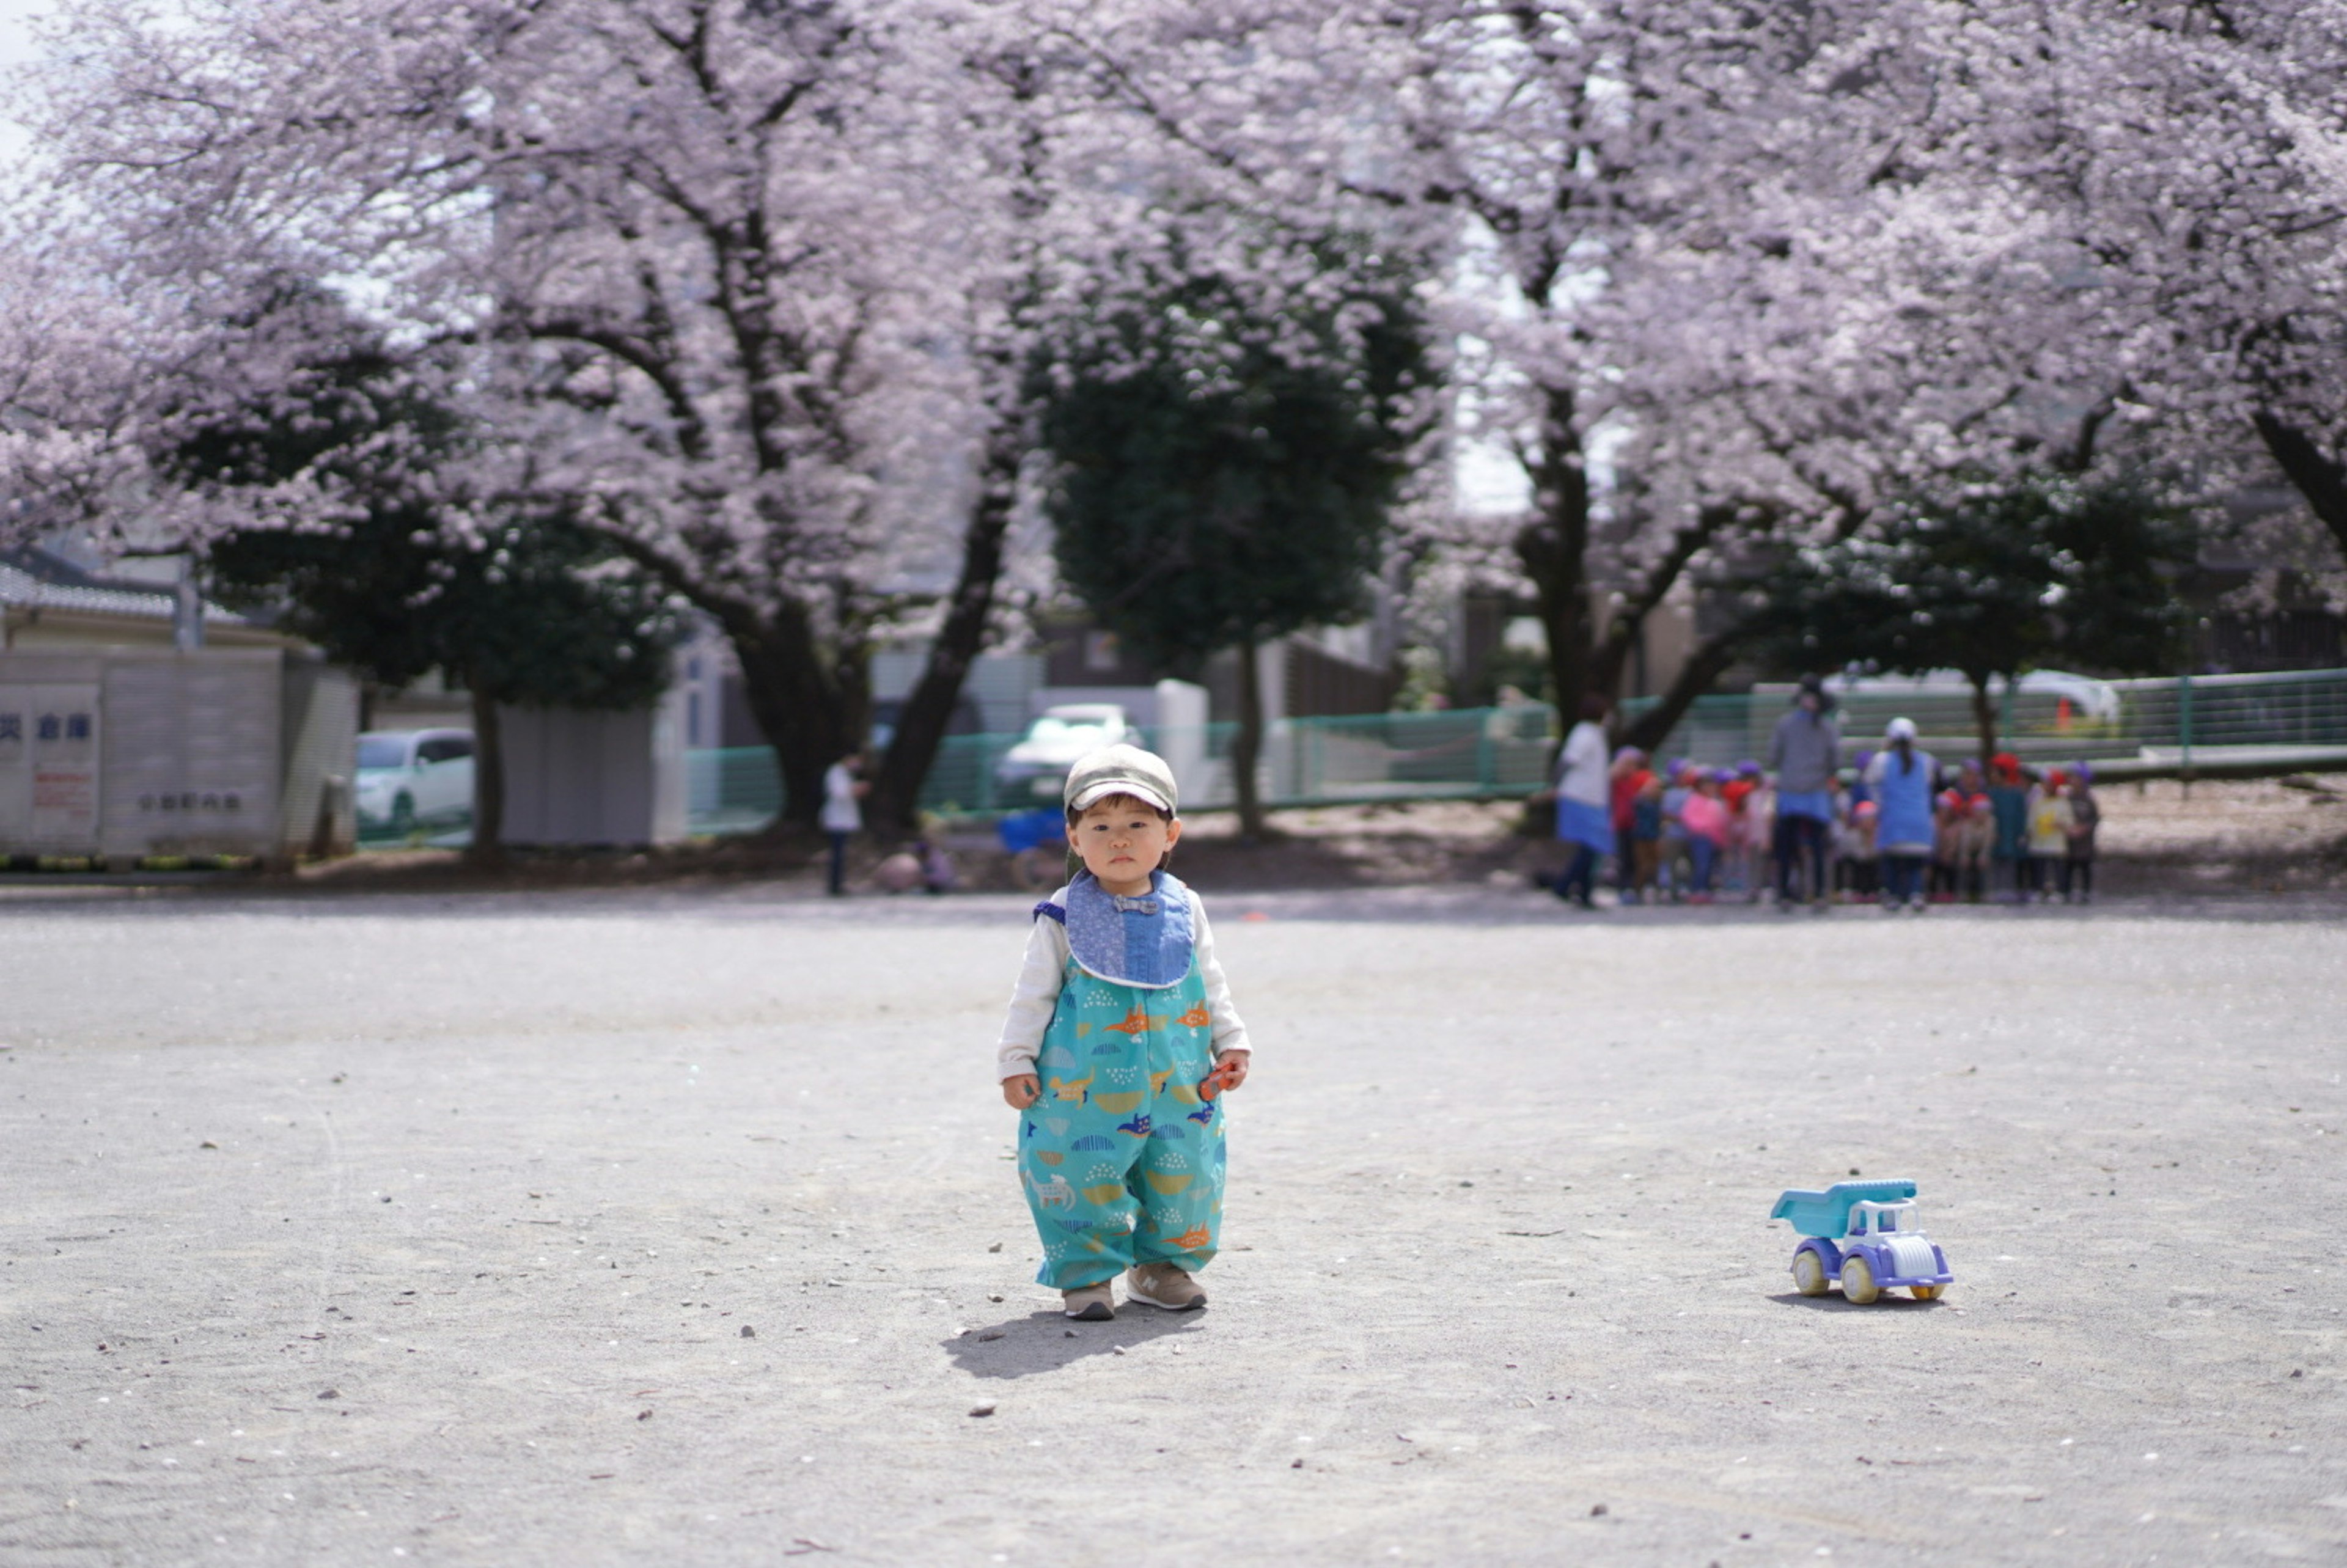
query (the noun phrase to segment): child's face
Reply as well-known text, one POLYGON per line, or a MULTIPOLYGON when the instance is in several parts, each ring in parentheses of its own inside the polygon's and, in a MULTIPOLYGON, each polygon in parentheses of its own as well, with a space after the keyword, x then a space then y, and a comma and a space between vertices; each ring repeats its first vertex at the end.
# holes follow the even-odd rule
POLYGON ((1155 810, 1136 800, 1112 797, 1092 805, 1068 828, 1069 843, 1098 882, 1111 893, 1130 897, 1148 890, 1152 874, 1180 837, 1180 821, 1161 817, 1155 810))

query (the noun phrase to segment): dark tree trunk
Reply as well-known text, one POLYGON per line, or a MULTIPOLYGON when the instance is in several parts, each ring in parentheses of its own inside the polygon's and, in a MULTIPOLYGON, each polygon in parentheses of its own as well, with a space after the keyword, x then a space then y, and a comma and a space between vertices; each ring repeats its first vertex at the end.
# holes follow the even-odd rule
POLYGON ((858 748, 866 712, 862 665, 846 654, 835 662, 823 659, 805 608, 788 603, 772 617, 759 617, 734 607, 719 614, 740 663, 745 700, 762 733, 774 749, 784 794, 784 807, 767 835, 786 837, 816 831, 825 770, 858 748))
POLYGON ((475 746, 474 767, 474 795, 470 842, 463 858, 467 865, 479 869, 494 869, 504 865, 503 825, 506 794, 506 778, 497 704, 478 681, 468 681, 475 746))
POLYGON ((712 591, 640 541, 618 533, 605 536, 620 552, 714 618, 737 656, 746 704, 762 735, 775 753, 784 794, 784 807, 764 836, 775 840, 816 833, 825 769, 859 748, 868 727, 869 707, 864 650, 850 643, 827 658, 807 604, 786 598, 772 611, 712 591))
MULTIPOLYGON (((869 825, 901 831, 915 825, 919 793, 948 729, 970 667, 983 648, 1002 565, 1004 539, 1017 503, 1021 464, 1037 441, 1030 405, 1020 385, 1028 367, 1013 341, 998 342, 984 358, 994 391, 989 400, 992 423, 983 455, 980 493, 964 535, 959 575, 919 682, 907 699, 866 806, 869 825)), ((1012 209, 1030 253, 1025 282, 1012 300, 1011 320, 1023 319, 1040 297, 1043 284, 1033 256, 1050 195, 1043 179, 1049 144, 1039 121, 1024 120, 1017 179, 1011 190, 1012 209)), ((999 59, 995 67, 1022 112, 1038 99, 1045 85, 1039 56, 1014 54, 999 59)))
MULTIPOLYGON (((1609 617, 1592 652, 1587 678, 1590 689, 1608 698, 1609 702, 1618 701, 1631 653, 1636 648, 1643 625, 1643 616, 1624 610, 1609 617)), ((1560 717, 1569 724, 1575 711, 1572 706, 1560 704, 1560 717)))
POLYGON ((1989 757, 1995 755, 1998 746, 1999 716, 1997 707, 1989 693, 1990 674, 1966 672, 1972 690, 1972 702, 1979 748, 1979 761, 1985 775, 1989 757))
POLYGON ((959 576, 919 682, 906 700, 866 805, 868 826, 906 832, 916 824, 919 792, 948 731, 969 669, 983 646, 1003 559, 1003 544, 1017 499, 1020 466, 1028 444, 1017 420, 1003 420, 989 442, 980 495, 965 532, 959 576))
POLYGON ((2347 465, 2325 453, 2314 436, 2270 410, 2260 410, 2253 419, 2264 445, 2319 519, 2332 532, 2343 555, 2347 553, 2347 465))
POLYGON ((1265 835, 1264 811, 1257 790, 1257 772, 1264 733, 1264 705, 1256 644, 1251 633, 1237 643, 1239 717, 1231 753, 1231 764, 1243 843, 1255 843, 1265 835))
POLYGON ((1706 638, 1694 649, 1667 690, 1656 702, 1621 732, 1621 743, 1653 753, 1697 699, 1706 693, 1737 657, 1744 641, 1743 628, 1732 628, 1706 638))
POLYGON ((1574 394, 1569 387, 1545 389, 1538 458, 1529 466, 1534 490, 1532 520, 1515 538, 1516 553, 1534 587, 1547 643, 1550 671, 1558 711, 1567 716, 1576 713, 1582 696, 1592 688, 1592 637, 1586 559, 1590 531, 1590 490, 1576 423, 1574 394))
POLYGON ((1635 583, 1626 585, 1618 605, 1606 615, 1602 630, 1594 639, 1587 679, 1589 689, 1613 702, 1620 697, 1624 669, 1642 634, 1645 621, 1664 601, 1696 556, 1724 531, 1743 520, 1763 521, 1768 514, 1758 506, 1717 502, 1706 507, 1673 535, 1665 550, 1635 583))

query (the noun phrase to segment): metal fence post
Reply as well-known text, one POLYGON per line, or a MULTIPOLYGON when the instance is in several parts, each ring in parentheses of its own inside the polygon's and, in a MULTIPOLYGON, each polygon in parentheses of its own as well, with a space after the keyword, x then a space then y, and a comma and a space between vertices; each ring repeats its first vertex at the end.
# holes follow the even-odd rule
POLYGON ((2188 787, 2191 775, 2191 753, 2193 731, 2193 692, 2191 677, 2188 671, 2178 678, 2178 715, 2180 747, 2179 773, 2188 787))

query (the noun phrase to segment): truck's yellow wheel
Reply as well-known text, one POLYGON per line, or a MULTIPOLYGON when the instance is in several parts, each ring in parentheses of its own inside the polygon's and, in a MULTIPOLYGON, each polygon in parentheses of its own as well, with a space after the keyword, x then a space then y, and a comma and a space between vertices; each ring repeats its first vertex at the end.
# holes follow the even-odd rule
POLYGON ((1804 1296, 1816 1296, 1827 1294, 1829 1282, 1819 1255, 1812 1250, 1805 1249, 1797 1254, 1792 1265, 1792 1275, 1797 1290, 1804 1296))
POLYGON ((1870 1266, 1863 1256, 1853 1253, 1843 1261, 1840 1276, 1845 1299, 1862 1306, 1878 1300, 1880 1292, 1870 1266))
POLYGON ((1909 1287, 1914 1298, 1920 1301, 1929 1301, 1936 1299, 1942 1295, 1946 1287, 1942 1286, 1919 1285, 1909 1287))

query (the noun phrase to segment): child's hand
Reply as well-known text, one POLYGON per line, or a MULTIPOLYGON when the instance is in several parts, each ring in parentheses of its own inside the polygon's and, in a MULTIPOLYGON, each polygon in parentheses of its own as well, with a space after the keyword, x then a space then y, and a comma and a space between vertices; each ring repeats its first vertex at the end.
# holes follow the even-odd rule
POLYGON ((1006 1102, 1014 1109, 1024 1110, 1032 1106, 1040 1097, 1040 1088, 1038 1075, 1028 1073, 1001 1080, 1001 1091, 1006 1102))
POLYGON ((1230 1075, 1227 1083, 1227 1088, 1235 1089, 1245 1082, 1247 1075, 1251 1055, 1248 1050, 1228 1050, 1215 1057, 1215 1068, 1229 1070, 1230 1075))

